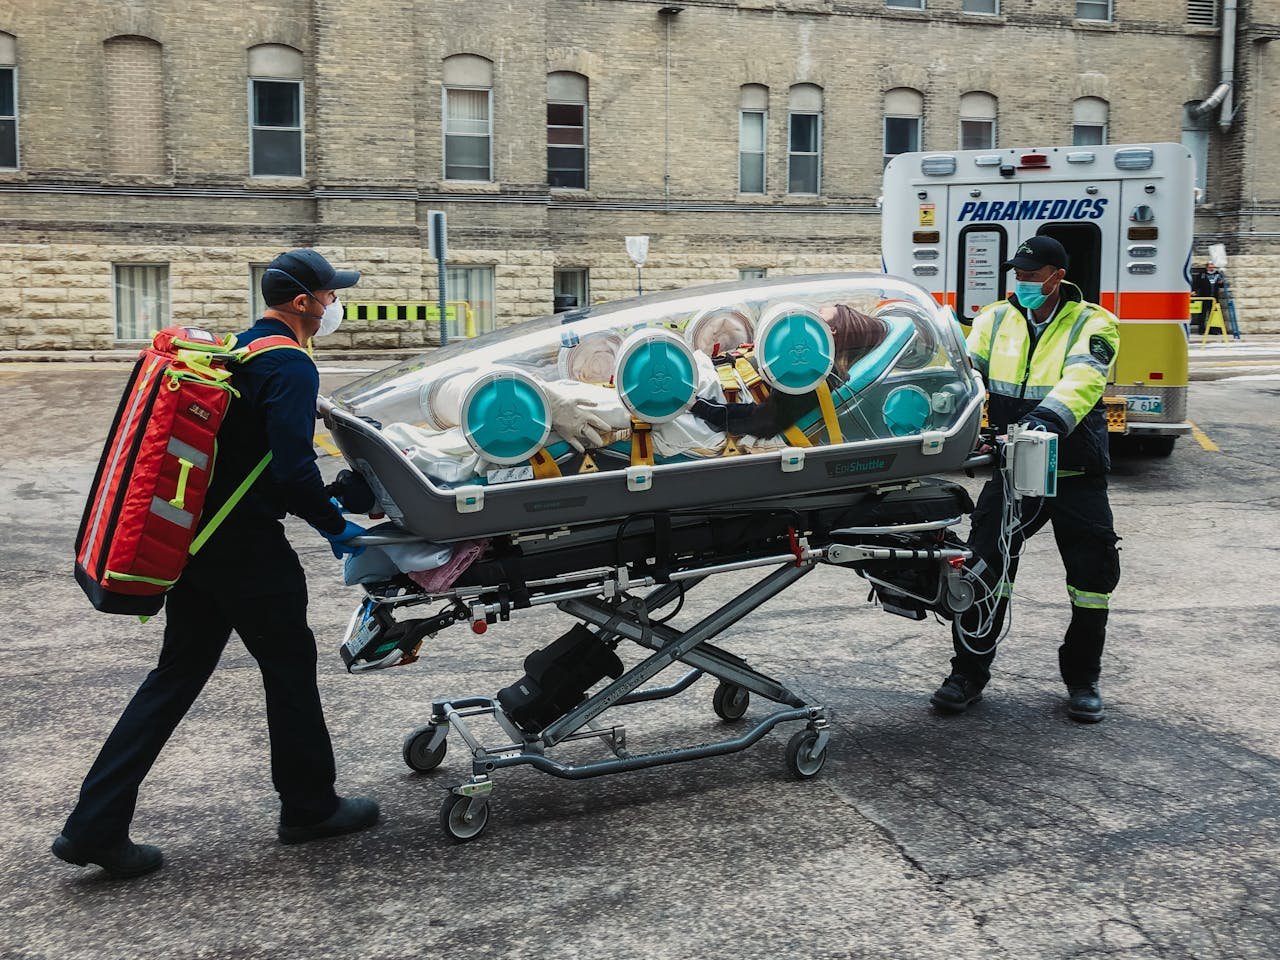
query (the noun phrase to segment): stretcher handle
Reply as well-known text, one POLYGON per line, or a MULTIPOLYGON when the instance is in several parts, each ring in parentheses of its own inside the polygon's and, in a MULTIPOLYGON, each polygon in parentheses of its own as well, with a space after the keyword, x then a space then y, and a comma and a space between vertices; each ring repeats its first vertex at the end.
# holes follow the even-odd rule
POLYGON ((427 542, 425 538, 406 531, 373 531, 354 537, 345 542, 354 546, 366 547, 371 546, 400 545, 427 542))

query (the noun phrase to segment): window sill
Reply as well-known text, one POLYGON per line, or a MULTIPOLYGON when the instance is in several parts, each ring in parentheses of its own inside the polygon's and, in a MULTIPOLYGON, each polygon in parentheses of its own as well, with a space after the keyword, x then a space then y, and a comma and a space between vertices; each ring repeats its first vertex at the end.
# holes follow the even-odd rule
POLYGON ((583 200, 584 199, 595 199, 595 196, 589 188, 553 187, 548 187, 548 194, 553 198, 583 200))
POLYGON ((251 175, 244 180, 245 187, 278 188, 305 188, 309 186, 308 178, 301 176, 251 175))
POLYGON ((114 175, 103 177, 102 182, 103 186, 128 186, 161 187, 172 187, 177 184, 172 177, 164 176, 136 175, 114 175))
POLYGON ((1113 33, 1114 32, 1119 32, 1119 25, 1113 21, 1083 20, 1076 19, 1072 23, 1073 28, 1088 31, 1113 33))
POLYGON ((495 194, 501 192, 501 184, 495 181, 446 180, 440 181, 440 190, 444 192, 490 194, 495 194))
POLYGON ((886 17, 919 21, 930 19, 930 12, 926 9, 919 9, 892 7, 886 6, 884 13, 886 17))
POLYGON ((969 11, 961 11, 960 16, 960 22, 965 24, 990 26, 1004 25, 1007 21, 1006 17, 1001 14, 992 14, 969 11))
POLYGON ((21 181, 26 181, 30 179, 30 174, 26 171, 19 167, 8 168, 0 167, 0 179, 10 182, 21 181))

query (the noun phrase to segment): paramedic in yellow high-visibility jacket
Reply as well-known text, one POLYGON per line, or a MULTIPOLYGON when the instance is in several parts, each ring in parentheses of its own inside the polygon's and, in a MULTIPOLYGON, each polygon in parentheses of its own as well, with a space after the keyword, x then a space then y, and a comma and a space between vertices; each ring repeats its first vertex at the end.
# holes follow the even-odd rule
POLYGON ((1002 266, 1015 272, 1016 294, 985 308, 975 319, 966 344, 974 364, 985 379, 989 394, 988 423, 1000 433, 1017 423, 1057 434, 1059 465, 1056 497, 1022 500, 1021 525, 1013 530, 1006 553, 1000 549, 1005 512, 1004 482, 998 475, 984 486, 973 514, 969 544, 975 555, 974 568, 999 599, 995 606, 978 604, 954 621, 952 672, 930 700, 938 710, 957 714, 981 698, 1005 619, 1023 542, 1050 522, 1065 569, 1072 617, 1059 650, 1060 674, 1068 689, 1067 714, 1080 722, 1098 722, 1105 715, 1098 686, 1111 594, 1119 581, 1120 567, 1106 478, 1110 463, 1103 394, 1118 348, 1118 320, 1108 311, 1084 300, 1078 287, 1065 280, 1068 257, 1059 241, 1040 235, 1020 245, 1014 257, 1002 266))

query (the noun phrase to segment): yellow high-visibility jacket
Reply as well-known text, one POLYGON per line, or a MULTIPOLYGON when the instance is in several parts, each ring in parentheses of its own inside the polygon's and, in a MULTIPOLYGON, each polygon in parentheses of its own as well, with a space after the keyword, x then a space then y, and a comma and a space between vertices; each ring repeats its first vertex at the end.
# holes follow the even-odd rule
POLYGON ((1030 422, 1058 434, 1060 469, 1102 474, 1110 468, 1103 396, 1119 347, 1118 318, 1101 307, 1083 300, 1078 286, 1063 281, 1059 309, 1038 337, 1015 297, 988 305, 974 320, 967 342, 970 356, 987 383, 989 394, 988 422, 1002 432, 1010 424, 1030 422))

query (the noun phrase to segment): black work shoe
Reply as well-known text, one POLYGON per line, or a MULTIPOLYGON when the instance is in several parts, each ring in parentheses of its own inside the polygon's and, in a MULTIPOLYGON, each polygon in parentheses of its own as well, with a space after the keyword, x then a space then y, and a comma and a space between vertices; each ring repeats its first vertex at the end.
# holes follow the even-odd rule
POLYGON ((985 684, 959 673, 953 672, 931 696, 930 701, 933 706, 942 712, 956 714, 963 712, 973 703, 982 699, 982 691, 985 684))
POLYGON ((1068 716, 1077 721, 1087 723, 1095 723, 1104 719, 1105 713, 1102 700, 1096 683, 1084 685, 1068 687, 1069 697, 1067 708, 1068 716))
POLYGON ((362 797, 340 798, 337 810, 325 820, 310 825, 289 827, 281 824, 278 829, 278 838, 282 844, 293 844, 360 831, 374 825, 379 817, 379 805, 374 799, 362 797))
POLYGON ((163 865, 162 851, 156 846, 134 843, 127 839, 107 847, 99 849, 84 848, 61 834, 52 843, 52 853, 63 861, 79 866, 98 865, 113 878, 132 878, 154 871, 163 865))

